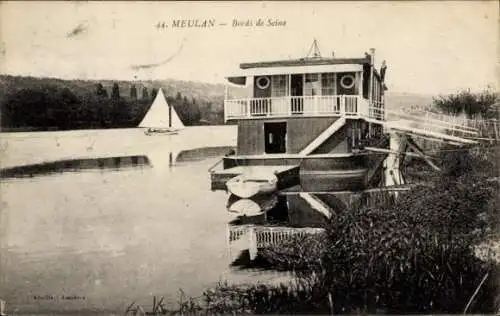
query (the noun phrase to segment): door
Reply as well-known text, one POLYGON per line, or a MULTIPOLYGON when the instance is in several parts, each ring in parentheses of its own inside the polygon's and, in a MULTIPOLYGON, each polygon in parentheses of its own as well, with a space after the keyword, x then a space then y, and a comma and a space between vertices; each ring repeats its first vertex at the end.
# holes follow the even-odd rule
POLYGON ((294 74, 292 75, 291 76, 290 82, 291 88, 291 113, 294 114, 299 114, 303 112, 303 98, 302 100, 303 92, 303 75, 301 74, 294 74))
POLYGON ((265 153, 286 153, 286 122, 274 122, 270 123, 264 123, 265 148, 265 153))

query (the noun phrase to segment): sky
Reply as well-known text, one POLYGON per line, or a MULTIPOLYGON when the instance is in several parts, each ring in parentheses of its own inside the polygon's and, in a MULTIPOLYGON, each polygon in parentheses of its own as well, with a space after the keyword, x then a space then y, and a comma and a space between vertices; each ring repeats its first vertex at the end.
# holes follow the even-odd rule
POLYGON ((55 2, 16 2, 0 2, 0 73, 71 79, 103 79, 126 80, 171 79, 223 83, 225 77, 237 74, 239 63, 305 57, 315 37, 323 56, 330 57, 334 51, 336 57, 362 57, 371 47, 376 49, 376 65, 386 60, 388 67, 386 79, 389 90, 399 92, 433 94, 451 93, 463 89, 480 90, 490 86, 498 88, 499 66, 499 4, 495 1, 454 1, 408 2, 399 1, 351 2, 208 2, 55 2), (206 28, 173 28, 173 20, 189 20, 215 20, 215 26, 206 28), (285 21, 286 25, 276 26, 255 26, 257 19, 285 21), (251 20, 253 26, 233 27, 233 19, 241 21, 251 20), (166 28, 157 28, 158 22, 165 22, 166 28), (138 65, 153 65, 148 68, 133 67, 138 65))

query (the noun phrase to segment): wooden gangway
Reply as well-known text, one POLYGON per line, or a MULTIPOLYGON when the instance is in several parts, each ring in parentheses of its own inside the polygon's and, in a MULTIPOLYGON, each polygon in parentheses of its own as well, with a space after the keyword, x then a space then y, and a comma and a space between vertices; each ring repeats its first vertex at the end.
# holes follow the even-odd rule
MULTIPOLYGON (((394 131, 413 136, 427 139, 432 140, 444 142, 459 146, 461 145, 468 144, 472 145, 478 142, 467 137, 461 136, 450 135, 450 131, 452 133, 460 130, 456 127, 448 129, 441 130, 433 127, 438 125, 428 125, 430 124, 425 125, 425 123, 419 126, 415 125, 414 121, 401 119, 399 120, 385 122, 384 126, 388 128, 389 131, 394 131)), ((464 129, 460 132, 467 133, 470 138, 477 135, 464 129)))
POLYGON ((399 110, 397 111, 386 111, 387 120, 383 124, 389 134, 391 131, 422 138, 449 143, 455 145, 470 145, 477 144, 477 141, 471 138, 479 137, 479 129, 469 126, 466 121, 459 120, 455 117, 432 113, 427 111, 410 113, 406 111, 399 110))

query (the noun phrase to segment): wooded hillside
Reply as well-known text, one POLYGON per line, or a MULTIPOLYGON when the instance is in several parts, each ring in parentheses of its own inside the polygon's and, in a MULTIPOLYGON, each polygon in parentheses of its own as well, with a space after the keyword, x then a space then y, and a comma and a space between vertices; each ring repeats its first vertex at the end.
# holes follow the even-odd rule
POLYGON ((223 85, 172 80, 154 81, 102 81, 64 80, 49 78, 39 78, 2 75, 0 79, 0 95, 1 125, 2 129, 33 129, 37 130, 56 129, 107 128, 135 127, 144 116, 152 102, 158 90, 162 88, 169 103, 173 105, 185 125, 212 124, 223 124, 223 85))

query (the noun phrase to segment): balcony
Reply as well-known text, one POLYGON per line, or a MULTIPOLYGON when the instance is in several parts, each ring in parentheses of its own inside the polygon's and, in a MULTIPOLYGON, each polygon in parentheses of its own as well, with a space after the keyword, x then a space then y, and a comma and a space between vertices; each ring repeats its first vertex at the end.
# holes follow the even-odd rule
POLYGON ((239 119, 247 119, 295 117, 341 116, 352 117, 362 117, 380 120, 384 119, 384 113, 383 104, 374 101, 370 107, 368 100, 356 95, 327 95, 325 96, 294 96, 263 98, 231 99, 224 102, 225 121, 239 119))

